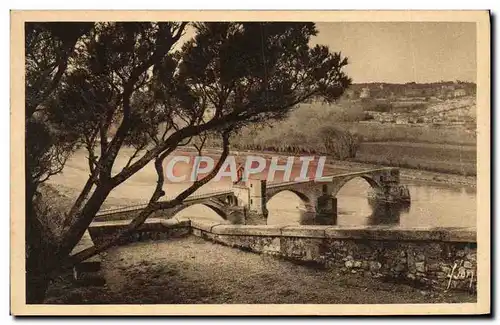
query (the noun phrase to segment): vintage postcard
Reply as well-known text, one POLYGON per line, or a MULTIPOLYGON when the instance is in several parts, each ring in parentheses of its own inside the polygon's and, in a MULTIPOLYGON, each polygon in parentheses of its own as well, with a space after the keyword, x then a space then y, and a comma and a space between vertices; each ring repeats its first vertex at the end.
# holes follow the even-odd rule
POLYGON ((11 11, 11 314, 16 315, 352 315, 489 314, 490 304, 490 15, 485 11, 11 11))

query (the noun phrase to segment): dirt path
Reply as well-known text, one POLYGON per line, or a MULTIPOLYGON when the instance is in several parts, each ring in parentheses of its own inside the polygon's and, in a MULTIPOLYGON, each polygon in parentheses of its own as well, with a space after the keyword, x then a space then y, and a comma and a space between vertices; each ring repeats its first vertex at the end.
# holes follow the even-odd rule
POLYGON ((116 248, 107 253, 103 267, 103 272, 107 280, 107 287, 73 288, 68 283, 58 282, 51 288, 49 302, 58 303, 172 304, 278 303, 310 303, 329 304, 352 303, 419 303, 442 302, 474 302, 475 297, 460 293, 439 294, 425 291, 400 284, 382 282, 380 279, 366 278, 357 274, 338 274, 334 272, 296 264, 272 257, 255 254, 211 243, 195 237, 190 237, 174 240, 137 243, 116 248))

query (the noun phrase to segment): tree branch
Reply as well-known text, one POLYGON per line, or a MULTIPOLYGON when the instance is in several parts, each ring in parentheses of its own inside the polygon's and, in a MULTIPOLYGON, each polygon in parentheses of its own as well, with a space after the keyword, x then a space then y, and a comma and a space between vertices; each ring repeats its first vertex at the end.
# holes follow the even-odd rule
POLYGON ((111 170, 119 150, 131 126, 130 123, 130 118, 131 108, 130 104, 131 97, 134 91, 134 86, 137 82, 142 74, 146 72, 151 66, 160 62, 163 56, 167 54, 180 37, 187 23, 183 22, 179 27, 176 34, 172 35, 169 41, 163 39, 164 44, 159 45, 157 44, 154 52, 149 59, 133 69, 128 80, 124 85, 122 98, 123 114, 123 119, 115 135, 109 145, 103 164, 101 176, 107 180, 111 179, 111 170))
POLYGON ((212 171, 203 178, 194 182, 191 186, 182 192, 175 198, 171 200, 163 202, 156 202, 165 194, 162 188, 164 183, 163 166, 163 161, 173 150, 162 153, 155 161, 155 167, 158 178, 156 187, 150 200, 147 207, 136 217, 131 221, 125 230, 107 240, 99 245, 88 248, 70 257, 67 265, 72 266, 110 248, 118 243, 120 239, 129 235, 142 225, 153 212, 163 209, 169 209, 181 204, 186 198, 215 177, 227 157, 229 153, 229 132, 223 133, 223 151, 216 165, 212 171))

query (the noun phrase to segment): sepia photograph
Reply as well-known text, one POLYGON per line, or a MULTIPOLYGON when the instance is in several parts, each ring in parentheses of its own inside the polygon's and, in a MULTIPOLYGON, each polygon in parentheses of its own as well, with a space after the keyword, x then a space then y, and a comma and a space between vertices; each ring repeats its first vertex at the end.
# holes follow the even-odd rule
POLYGON ((312 315, 486 314, 490 312, 490 21, 489 11, 209 11, 11 11, 11 313, 17 315, 312 315))

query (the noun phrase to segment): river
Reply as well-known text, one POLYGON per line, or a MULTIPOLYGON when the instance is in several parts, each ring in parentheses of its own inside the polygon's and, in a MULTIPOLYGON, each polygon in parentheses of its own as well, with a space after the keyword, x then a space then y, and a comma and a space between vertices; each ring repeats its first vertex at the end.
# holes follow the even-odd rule
MULTIPOLYGON (((344 185, 337 195, 337 218, 317 220, 310 214, 306 213, 300 198, 290 191, 285 191, 276 195, 269 201, 267 206, 269 213, 267 223, 283 225, 314 224, 361 225, 385 225, 389 227, 403 227, 407 228, 420 227, 476 227, 476 191, 474 187, 451 184, 444 184, 419 181, 401 181, 410 189, 411 205, 397 205, 386 203, 377 203, 368 200, 367 196, 370 186, 363 178, 355 178, 344 185)), ((323 175, 331 175, 350 171, 331 165, 326 164, 323 175)), ((227 179, 217 186, 212 185, 214 189, 230 188, 230 184, 227 179)), ((301 164, 295 163, 291 174, 297 176, 300 172, 301 164)), ((182 214, 193 215, 200 207, 193 207, 182 214)), ((310 165, 309 175, 312 176, 316 170, 315 160, 310 165)), ((214 212, 206 208, 202 214, 216 217, 214 212)), ((284 172, 277 172, 275 179, 278 183, 284 172)), ((257 177, 266 178, 268 167, 257 177)), ((284 163, 286 159, 282 158, 279 162, 284 163)))
MULTIPOLYGON (((340 225, 386 225, 392 227, 476 227, 476 193, 474 188, 456 185, 443 185, 426 182, 408 181, 402 181, 408 186, 411 196, 411 203, 408 207, 384 203, 375 203, 367 200, 367 192, 370 187, 366 181, 360 178, 355 178, 346 184, 337 195, 337 220, 331 222, 340 225)), ((296 207, 291 207, 290 202, 299 203, 300 199, 290 192, 282 192, 271 199, 268 205, 269 212, 268 224, 306 224, 317 223, 309 216, 296 207), (290 208, 283 208, 285 204, 290 208)), ((328 223, 324 221, 320 223, 328 223)))
MULTIPOLYGON (((319 221, 304 212, 301 201, 294 193, 285 191, 274 196, 268 203, 267 207, 269 211, 267 223, 285 225, 310 224, 367 225, 384 225, 392 227, 476 227, 476 188, 455 184, 442 184, 402 179, 403 184, 408 186, 411 196, 411 206, 397 206, 385 204, 375 204, 367 200, 367 193, 370 186, 363 178, 355 178, 347 183, 337 195, 338 217, 319 221)), ((149 165, 112 191, 107 201, 107 207, 121 206, 145 202, 151 194, 154 188, 156 177, 153 166, 149 165)), ((51 178, 51 182, 61 188, 81 189, 88 175, 85 152, 79 151, 69 160, 62 173, 51 178)), ((215 212, 201 205, 196 205, 181 211, 179 215, 212 219, 223 221, 215 212)), ((208 183, 198 192, 206 192, 231 188, 231 180, 225 177, 221 181, 208 183)), ((172 183, 165 186, 167 195, 173 196, 189 185, 188 183, 172 183)), ((349 172, 349 170, 326 164, 323 175, 349 172)), ((180 163, 176 165, 175 174, 180 175, 189 173, 189 165, 180 163)), ((126 162, 126 155, 120 155, 116 164, 116 171, 126 162)), ((295 164, 291 175, 298 175, 301 165, 295 164)), ((314 174, 316 165, 312 162, 309 175, 314 174)), ((276 174, 276 180, 283 176, 282 172, 276 174)), ((260 176, 265 176, 268 170, 264 170, 260 176)), ((194 152, 187 155, 193 156, 194 152)))

